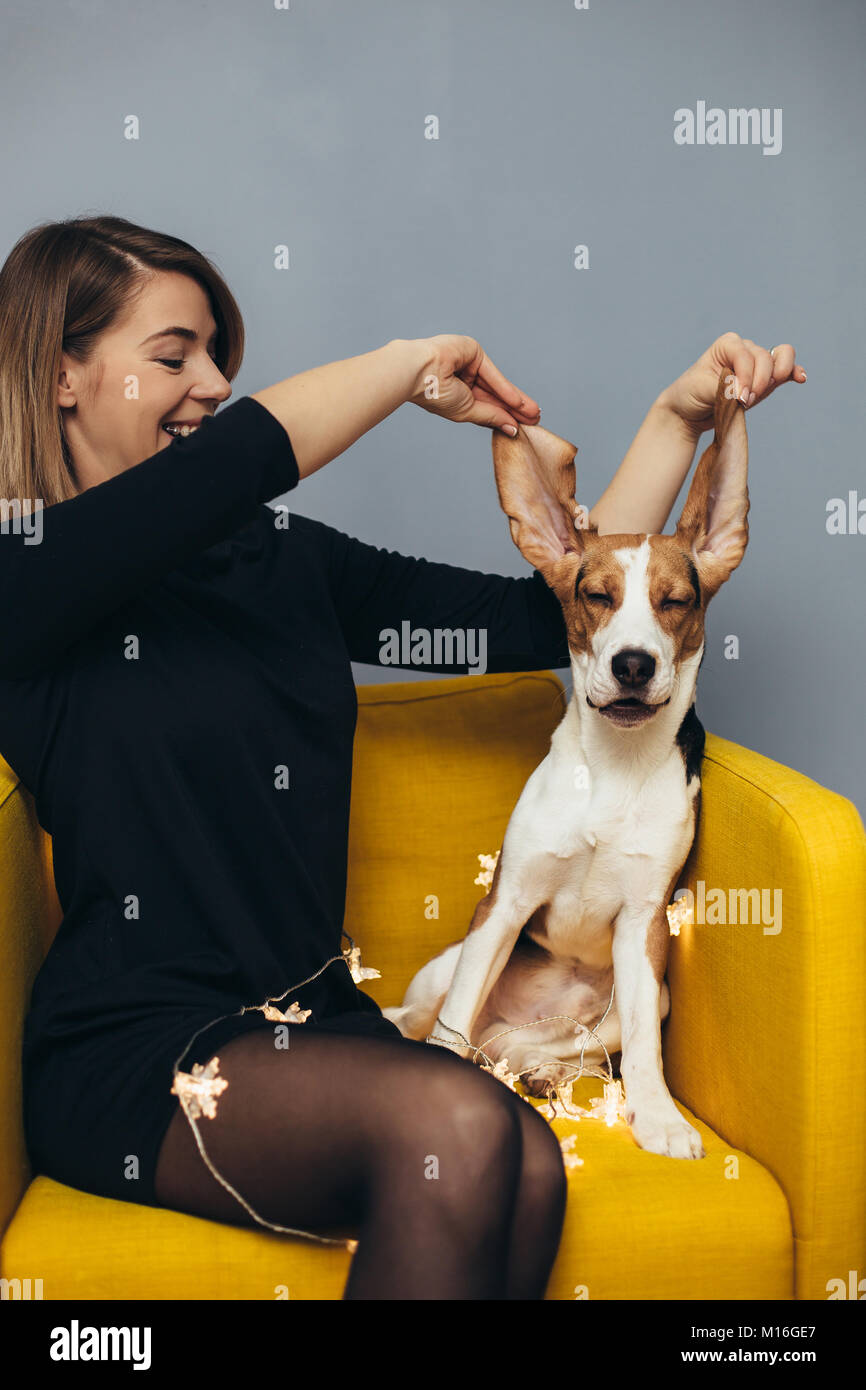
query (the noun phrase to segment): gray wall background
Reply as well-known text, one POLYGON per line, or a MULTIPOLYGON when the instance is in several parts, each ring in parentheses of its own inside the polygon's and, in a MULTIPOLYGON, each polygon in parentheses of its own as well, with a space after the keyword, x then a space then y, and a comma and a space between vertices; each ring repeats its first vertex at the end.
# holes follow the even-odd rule
MULTIPOLYGON (((864 592, 866 535, 828 535, 827 499, 866 493, 863 447, 864 7, 858 0, 745 0, 592 1, 581 11, 569 0, 440 0, 433 5, 394 0, 294 0, 283 10, 271 0, 63 0, 48 7, 3 0, 0 86, 3 136, 0 254, 38 220, 109 211, 186 238, 216 260, 245 313, 249 347, 233 398, 318 364, 367 351, 391 339, 457 331, 475 336, 505 373, 541 403, 543 425, 578 444, 578 498, 592 506, 608 483, 655 396, 727 329, 767 346, 792 341, 809 376, 749 412, 751 535, 744 563, 711 604, 697 709, 706 728, 794 767, 864 806, 864 592), (782 152, 769 157, 757 146, 676 146, 673 135, 676 108, 783 108, 782 152), (573 269, 575 244, 589 245, 590 269, 573 269), (274 269, 274 246, 289 245, 291 269, 274 269), (726 634, 739 635, 740 660, 723 658, 726 634), (139 116, 140 140, 124 139, 124 117, 139 116), (424 139, 426 116, 439 117, 440 139, 424 139)), ((291 508, 390 549, 502 574, 528 575, 495 496, 488 430, 454 425, 407 404, 286 499, 291 508)), ((428 674, 357 666, 356 680, 432 679, 428 674)), ((687 480, 665 529, 671 531, 687 494, 687 480)))

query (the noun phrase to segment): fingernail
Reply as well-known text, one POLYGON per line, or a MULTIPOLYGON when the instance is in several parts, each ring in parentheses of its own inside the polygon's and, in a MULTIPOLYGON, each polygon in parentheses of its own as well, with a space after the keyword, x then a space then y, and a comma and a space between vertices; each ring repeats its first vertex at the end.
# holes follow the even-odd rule
POLYGON ((750 394, 748 390, 744 388, 741 392, 739 398, 740 402, 744 404, 744 405, 748 405, 749 395, 750 394))
POLYGON ((517 435, 517 427, 512 425, 507 425, 502 427, 504 432, 513 437, 517 435))
POLYGON ((802 377, 803 381, 807 380, 807 375, 804 370, 802 377))
POLYGON ((756 399, 756 394, 754 391, 749 394, 748 406, 751 407, 754 403, 756 399))

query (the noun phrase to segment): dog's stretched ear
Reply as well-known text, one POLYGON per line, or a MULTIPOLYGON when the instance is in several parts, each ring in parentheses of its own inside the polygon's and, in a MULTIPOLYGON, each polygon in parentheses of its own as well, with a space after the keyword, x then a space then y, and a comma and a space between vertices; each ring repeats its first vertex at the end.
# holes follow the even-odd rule
POLYGON ((735 381, 731 373, 721 372, 714 407, 714 439, 700 459, 675 534, 696 565, 705 599, 709 600, 740 563, 748 543, 748 447, 744 408, 735 395, 735 381))
POLYGON ((577 450, 575 445, 539 426, 520 426, 513 440, 499 431, 494 431, 492 443, 495 476, 501 507, 508 517, 512 538, 528 562, 551 583, 558 561, 565 555, 583 552, 585 534, 596 527, 577 528, 574 521, 582 517, 575 499, 576 474, 574 460, 577 450))

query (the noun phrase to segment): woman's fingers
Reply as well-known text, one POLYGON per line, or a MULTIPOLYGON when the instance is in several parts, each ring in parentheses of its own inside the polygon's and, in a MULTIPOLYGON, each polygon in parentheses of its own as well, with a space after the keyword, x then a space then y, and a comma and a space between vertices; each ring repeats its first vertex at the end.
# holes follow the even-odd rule
POLYGON ((523 410, 512 406, 509 411, 504 409, 502 399, 477 385, 472 390, 472 394, 475 401, 491 408, 496 418, 485 419, 483 423, 508 424, 537 424, 540 412, 537 406, 532 410, 523 410))
POLYGON ((718 339, 711 350, 717 355, 722 371, 732 370, 735 375, 738 397, 746 405, 752 390, 752 383, 755 367, 753 356, 743 339, 736 333, 727 333, 718 339))
POLYGON ((463 418, 474 424, 505 429, 513 436, 521 423, 535 423, 522 420, 517 412, 505 410, 500 399, 476 385, 471 390, 471 401, 467 412, 463 418))
POLYGON ((748 408, 767 396, 787 380, 796 380, 799 384, 806 380, 806 372, 796 361, 795 348, 790 344, 779 345, 770 350, 765 349, 751 340, 729 332, 714 344, 723 370, 732 369, 736 378, 738 397, 748 408))
POLYGON ((791 344, 782 344, 771 349, 774 363, 773 370, 773 385, 777 385, 790 378, 795 362, 795 350, 791 344))
POLYGON ((508 380, 485 353, 479 349, 481 355, 469 364, 471 380, 462 371, 458 374, 471 387, 478 398, 503 404, 514 418, 524 423, 535 423, 540 415, 540 408, 536 402, 508 380))
POLYGON ((514 415, 524 423, 536 423, 540 416, 540 406, 536 401, 511 383, 485 358, 485 365, 492 369, 490 373, 485 370, 479 374, 478 386, 502 400, 514 415))
POLYGON ((796 363, 796 357, 795 348, 790 344, 782 344, 772 349, 774 361, 773 380, 771 384, 774 387, 788 380, 794 380, 801 384, 807 379, 805 370, 801 365, 796 363))
POLYGON ((466 422, 505 430, 513 437, 522 422, 504 407, 501 400, 477 385, 473 386, 463 379, 462 372, 449 370, 442 375, 439 392, 430 399, 418 399, 417 403, 431 412, 456 422, 466 422))
POLYGON ((750 400, 750 405, 763 398, 767 398, 778 386, 792 379, 801 384, 807 379, 805 371, 796 361, 795 348, 790 344, 782 344, 771 349, 768 355, 772 364, 763 390, 756 390, 755 398, 750 400))
POLYGON ((753 371, 751 389, 748 404, 751 405, 764 395, 773 376, 774 366, 774 359, 769 350, 765 349, 748 339, 743 339, 745 346, 751 352, 753 360, 753 371))
POLYGON ((429 340, 438 350, 438 362, 434 361, 433 373, 439 380, 438 406, 419 399, 416 403, 447 418, 506 429, 513 435, 521 424, 537 424, 540 417, 540 409, 537 403, 510 381, 488 357, 477 340, 465 335, 437 335, 429 340))

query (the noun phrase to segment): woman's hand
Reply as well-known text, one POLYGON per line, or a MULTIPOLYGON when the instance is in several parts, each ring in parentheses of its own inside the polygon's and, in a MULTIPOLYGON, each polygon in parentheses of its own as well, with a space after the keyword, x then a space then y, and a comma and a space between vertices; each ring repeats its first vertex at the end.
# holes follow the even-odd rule
POLYGON ((541 411, 537 403, 508 381, 487 356, 476 340, 463 335, 438 335, 427 339, 429 353, 415 390, 409 399, 424 409, 448 419, 502 429, 513 436, 520 424, 538 424, 541 411))
POLYGON ((790 380, 806 382, 806 373, 802 366, 795 363, 795 348, 789 344, 778 345, 771 352, 732 332, 720 336, 694 365, 660 394, 659 402, 670 409, 697 435, 713 427, 714 401, 720 373, 733 373, 736 378, 736 394, 747 408, 770 396, 778 386, 790 380))

